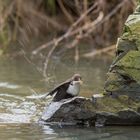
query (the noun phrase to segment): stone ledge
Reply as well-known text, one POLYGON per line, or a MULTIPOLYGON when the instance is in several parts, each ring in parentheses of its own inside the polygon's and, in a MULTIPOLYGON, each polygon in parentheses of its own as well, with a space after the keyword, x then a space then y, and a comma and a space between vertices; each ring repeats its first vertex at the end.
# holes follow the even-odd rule
POLYGON ((51 102, 46 108, 43 114, 39 120, 47 124, 51 124, 74 125, 82 125, 95 126, 114 125, 140 125, 140 113, 138 112, 139 108, 139 104, 138 107, 135 102, 136 101, 131 101, 131 104, 128 100, 128 104, 121 103, 121 100, 117 98, 115 99, 106 96, 101 99, 101 98, 95 102, 91 101, 93 100, 89 98, 80 97, 76 97, 71 99, 63 100, 60 102, 51 102), (108 103, 109 99, 112 104, 108 103), (127 105, 130 104, 129 106, 127 105))

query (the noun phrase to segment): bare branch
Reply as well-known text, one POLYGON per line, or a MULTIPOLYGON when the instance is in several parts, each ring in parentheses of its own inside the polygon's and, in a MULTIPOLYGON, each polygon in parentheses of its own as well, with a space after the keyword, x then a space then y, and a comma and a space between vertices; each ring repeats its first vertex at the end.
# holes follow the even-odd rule
POLYGON ((71 35, 72 30, 84 19, 86 15, 92 11, 97 5, 97 3, 96 3, 92 6, 82 15, 80 17, 77 21, 72 24, 72 25, 64 35, 47 43, 44 44, 33 51, 32 54, 36 55, 37 53, 46 48, 54 44, 55 43, 54 40, 58 40, 58 43, 67 38, 73 35, 72 33, 71 35))
POLYGON ((114 49, 116 48, 115 45, 113 45, 106 48, 103 48, 89 53, 84 54, 83 57, 90 58, 88 57, 93 57, 97 55, 101 55, 103 53, 108 53, 110 51, 116 50, 114 49))
MULTIPOLYGON (((47 77, 46 73, 47 73, 48 66, 49 60, 53 52, 59 44, 61 42, 70 37, 75 37, 75 39, 71 42, 73 43, 68 44, 67 47, 70 48, 74 47, 78 44, 80 40, 87 37, 94 31, 104 23, 109 20, 112 16, 116 14, 119 9, 124 6, 127 1, 128 0, 123 0, 125 1, 120 2, 109 14, 104 17, 104 15, 102 11, 100 11, 98 17, 93 21, 89 23, 85 23, 85 24, 79 27, 78 26, 81 21, 85 18, 87 14, 93 10, 97 4, 94 5, 90 8, 82 15, 80 17, 76 22, 72 24, 72 25, 66 33, 60 37, 53 40, 41 46, 35 50, 34 49, 33 54, 36 54, 42 50, 50 46, 52 46, 52 47, 45 59, 43 73, 44 77, 47 77)), ((87 54, 84 55, 84 57, 91 57, 98 54, 104 53, 106 52, 114 49, 114 45, 113 47, 111 46, 110 48, 106 48, 101 50, 87 54)))

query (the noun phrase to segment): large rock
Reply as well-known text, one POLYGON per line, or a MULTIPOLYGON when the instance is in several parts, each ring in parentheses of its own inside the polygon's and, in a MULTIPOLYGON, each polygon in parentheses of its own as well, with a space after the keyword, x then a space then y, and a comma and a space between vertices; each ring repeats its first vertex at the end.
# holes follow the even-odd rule
POLYGON ((75 125, 79 124, 86 125, 94 126, 115 125, 140 125, 140 111, 139 107, 140 103, 128 98, 124 95, 117 98, 108 97, 106 96, 96 100, 96 102, 88 98, 80 97, 76 97, 71 99, 63 100, 60 102, 51 102, 46 108, 40 120, 41 122, 45 122, 47 124, 52 124, 71 125, 75 125))
POLYGON ((108 78, 105 85, 105 92, 108 94, 127 95, 132 98, 135 99, 139 100, 140 98, 140 6, 139 4, 134 13, 135 14, 130 15, 127 20, 125 24, 124 31, 123 35, 118 39, 116 47, 116 57, 110 68, 110 70, 108 73, 108 78))

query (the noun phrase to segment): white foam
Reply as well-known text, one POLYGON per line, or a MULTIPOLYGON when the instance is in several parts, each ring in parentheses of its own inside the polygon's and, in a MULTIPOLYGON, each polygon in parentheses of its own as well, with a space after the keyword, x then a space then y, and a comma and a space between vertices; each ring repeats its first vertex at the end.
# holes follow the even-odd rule
POLYGON ((21 87, 18 85, 11 84, 7 82, 0 82, 0 87, 1 87, 12 89, 16 89, 21 87))
MULTIPOLYGON (((76 100, 74 99, 78 97, 75 97, 71 99, 65 99, 58 102, 52 102, 46 107, 44 112, 41 118, 41 119, 46 120, 50 119, 54 114, 61 106, 70 102, 74 100, 76 100)), ((77 98, 81 98, 81 99, 85 97, 79 97, 77 98)))
POLYGON ((51 103, 50 104, 50 105, 46 107, 46 108, 41 118, 44 120, 47 120, 52 117, 55 112, 60 108, 63 103, 64 102, 53 102, 51 103))

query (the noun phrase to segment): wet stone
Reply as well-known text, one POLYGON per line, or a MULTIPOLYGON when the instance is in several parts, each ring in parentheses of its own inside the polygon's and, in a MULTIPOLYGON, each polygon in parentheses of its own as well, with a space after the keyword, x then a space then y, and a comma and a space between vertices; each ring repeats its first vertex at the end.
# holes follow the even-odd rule
POLYGON ((123 102, 123 98, 119 99, 118 98, 114 99, 111 97, 106 96, 101 98, 95 102, 93 102, 93 100, 89 98, 79 97, 77 97, 70 99, 63 100, 59 102, 51 102, 46 108, 44 112, 41 117, 39 122, 44 122, 45 124, 70 125, 82 125, 95 126, 99 127, 109 125, 140 125, 140 115, 138 111, 140 106, 136 102, 132 101, 130 102, 128 101, 129 99, 125 97, 125 103, 123 102))

